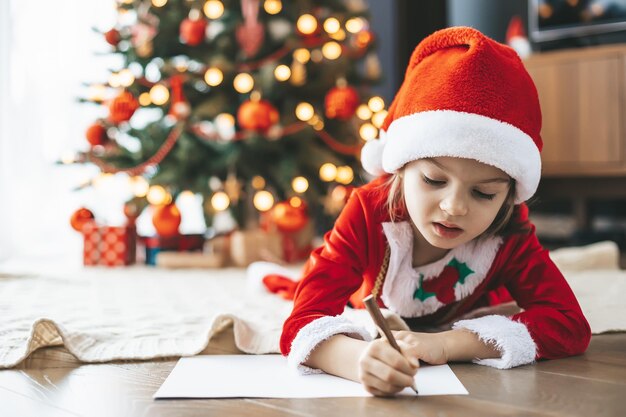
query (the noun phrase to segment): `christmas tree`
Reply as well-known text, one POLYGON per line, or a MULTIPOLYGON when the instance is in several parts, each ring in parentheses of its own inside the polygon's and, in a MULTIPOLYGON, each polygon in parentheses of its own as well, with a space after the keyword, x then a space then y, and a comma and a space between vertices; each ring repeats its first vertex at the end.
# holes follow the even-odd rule
POLYGON ((383 100, 371 93, 370 87, 382 77, 364 0, 117 0, 118 24, 102 35, 114 53, 123 56, 123 67, 113 70, 107 83, 92 86, 95 93, 81 100, 107 107, 107 116, 94 122, 85 133, 91 148, 79 154, 76 163, 96 163, 104 173, 126 172, 136 186, 136 196, 126 208, 131 216, 148 203, 161 207, 155 212, 167 229, 167 219, 181 217, 171 203, 183 191, 203 195, 205 216, 209 226, 215 213, 230 209, 241 228, 246 228, 254 217, 271 210, 286 229, 297 229, 306 218, 306 211, 335 216, 342 207, 351 188, 361 179, 358 158, 363 141, 375 138, 386 114, 383 100), (133 123, 140 113, 149 111, 152 118, 145 124, 133 123))

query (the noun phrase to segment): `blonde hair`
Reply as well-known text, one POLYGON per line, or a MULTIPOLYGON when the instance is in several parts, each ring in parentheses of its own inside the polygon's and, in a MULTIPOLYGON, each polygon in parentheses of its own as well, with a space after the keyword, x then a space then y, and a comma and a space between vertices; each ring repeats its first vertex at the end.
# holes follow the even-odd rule
MULTIPOLYGON (((516 189, 516 184, 515 180, 511 178, 506 198, 492 223, 478 238, 485 238, 495 236, 505 236, 518 233, 524 233, 529 230, 527 221, 520 222, 514 221, 518 216, 516 215, 519 210, 519 205, 514 204, 516 189)), ((407 210, 404 196, 402 170, 391 175, 381 186, 388 188, 388 193, 386 201, 386 207, 391 221, 393 222, 405 220, 407 210)))

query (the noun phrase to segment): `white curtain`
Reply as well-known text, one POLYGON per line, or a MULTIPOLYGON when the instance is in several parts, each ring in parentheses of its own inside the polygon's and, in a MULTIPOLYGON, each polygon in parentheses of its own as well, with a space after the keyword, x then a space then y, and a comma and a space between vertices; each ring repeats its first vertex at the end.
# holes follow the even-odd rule
POLYGON ((29 0, 0 0, 0 261, 9 259, 68 260, 80 264, 82 247, 81 235, 69 228, 69 219, 72 212, 79 207, 94 201, 93 191, 74 192, 73 188, 96 173, 93 166, 64 166, 55 164, 65 153, 87 147, 84 132, 91 122, 103 114, 103 109, 87 104, 79 104, 76 100, 84 90, 82 82, 101 82, 107 79, 107 69, 115 62, 112 57, 96 57, 95 52, 106 52, 108 48, 101 35, 93 31, 93 26, 105 31, 115 24, 115 4, 113 0, 61 0, 51 1, 29 0))

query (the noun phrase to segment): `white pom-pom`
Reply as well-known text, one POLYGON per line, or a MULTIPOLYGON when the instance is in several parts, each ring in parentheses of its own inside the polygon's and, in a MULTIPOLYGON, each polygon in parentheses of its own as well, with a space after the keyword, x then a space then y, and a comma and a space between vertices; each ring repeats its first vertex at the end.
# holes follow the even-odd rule
POLYGON ((361 151, 361 163, 364 169, 371 175, 378 176, 385 174, 382 164, 382 156, 386 140, 386 133, 381 130, 379 139, 371 140, 366 142, 361 151))

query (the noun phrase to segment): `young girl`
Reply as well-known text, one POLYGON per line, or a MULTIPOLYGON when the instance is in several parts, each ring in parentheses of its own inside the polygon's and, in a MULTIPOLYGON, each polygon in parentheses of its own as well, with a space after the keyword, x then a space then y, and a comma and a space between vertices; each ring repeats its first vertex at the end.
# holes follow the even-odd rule
POLYGON ((290 364, 306 373, 323 371, 360 382, 374 395, 391 395, 411 385, 420 360, 433 365, 465 360, 502 369, 528 364, 538 359, 560 358, 584 352, 590 340, 590 328, 568 284, 537 240, 523 203, 535 193, 540 178, 541 116, 536 88, 515 51, 470 28, 449 28, 435 33, 420 43, 412 55, 403 83, 389 109, 379 140, 367 142, 362 154, 363 168, 380 178, 354 191, 323 246, 313 252, 296 291, 293 312, 284 324, 280 345, 290 364), (451 330, 435 333, 408 331, 395 332, 403 353, 396 352, 385 340, 371 340, 366 330, 339 316, 347 305, 362 309, 362 299, 373 292, 381 305, 401 315, 412 328, 451 324, 451 330), (513 300, 522 311, 511 316, 491 315, 467 319, 478 309, 513 300))

